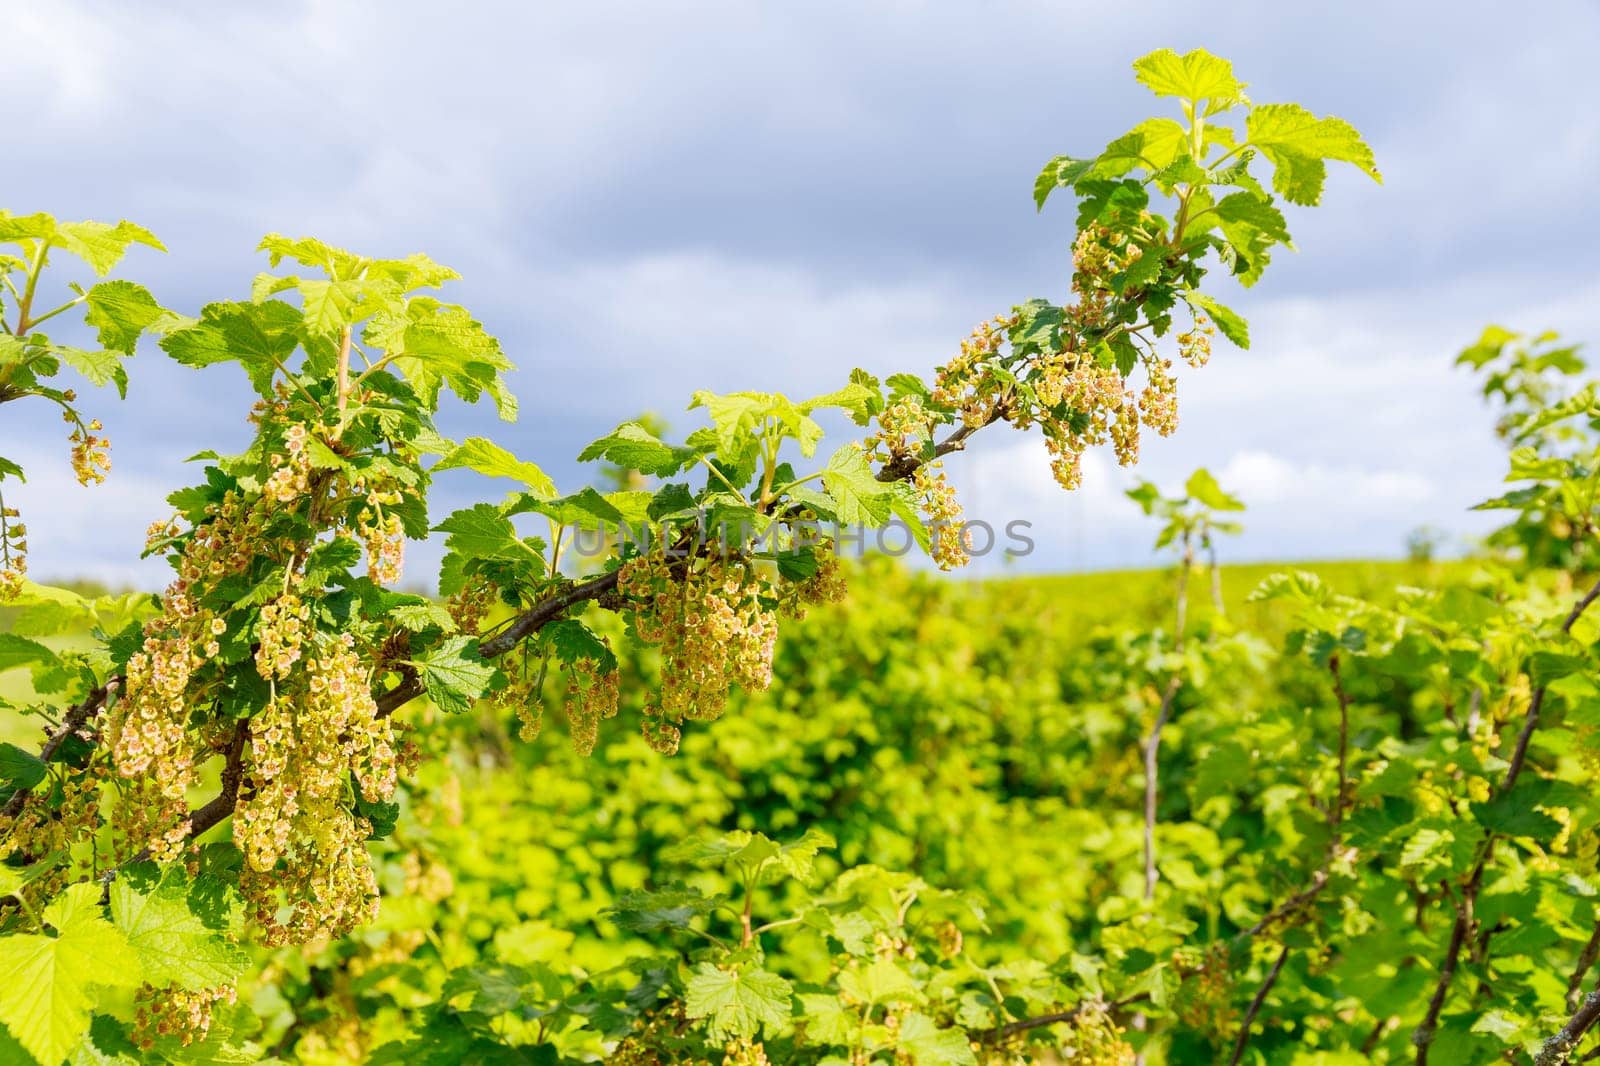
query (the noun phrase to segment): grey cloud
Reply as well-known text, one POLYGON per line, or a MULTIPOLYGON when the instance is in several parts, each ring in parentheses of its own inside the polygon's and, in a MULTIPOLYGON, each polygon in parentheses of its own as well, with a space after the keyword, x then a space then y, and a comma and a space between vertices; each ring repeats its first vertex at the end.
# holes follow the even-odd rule
MULTIPOLYGON (((67 2, 15 11, 0 89, 25 122, 26 155, 10 171, 7 208, 143 221, 167 239, 172 256, 139 255, 129 269, 179 308, 244 294, 261 261, 250 252, 262 231, 307 232, 385 254, 425 249, 466 275, 451 296, 473 307, 521 363, 522 423, 494 425, 485 410, 448 412, 447 429, 489 433, 572 482, 586 473, 570 461, 583 442, 648 406, 688 426, 681 408, 693 386, 822 390, 853 364, 883 370, 932 366, 973 323, 1018 299, 1064 291, 1070 211, 1033 212, 1030 179, 1050 154, 1091 151, 1148 113, 1152 99, 1129 78, 1128 61, 1151 47, 1204 45, 1233 59, 1258 99, 1295 99, 1355 121, 1373 140, 1387 183, 1336 175, 1323 210, 1291 213, 1301 255, 1283 255, 1262 289, 1226 297, 1256 321, 1256 347, 1189 378, 1181 437, 1146 448, 1152 473, 1262 452, 1297 469, 1407 471, 1438 487, 1425 509, 1452 507, 1500 475, 1481 409, 1448 358, 1488 317, 1594 335, 1591 184, 1600 158, 1599 71, 1588 55, 1600 14, 1575 0, 1512 19, 1498 4, 1325 6, 1146 4, 1138 8, 1001 0, 980 5, 922 3, 474 5, 319 3, 260 8, 67 2)), ((243 440, 247 390, 225 370, 197 375, 149 353, 138 359, 129 404, 97 403, 117 445, 117 474, 152 486, 182 484, 185 454, 243 440)), ((1259 550, 1309 557, 1348 545, 1325 529, 1267 517, 1259 550)), ((101 565, 109 551, 93 539, 36 545, 38 563, 101 565)), ((5 428, 47 448, 60 431, 47 412, 6 412, 5 428)), ((1142 559, 1142 538, 1117 536, 1096 549, 1098 562, 1142 559)), ((1390 501, 1387 530, 1411 520, 1401 501, 1390 501)), ((464 503, 475 487, 452 482, 448 497, 464 503)))

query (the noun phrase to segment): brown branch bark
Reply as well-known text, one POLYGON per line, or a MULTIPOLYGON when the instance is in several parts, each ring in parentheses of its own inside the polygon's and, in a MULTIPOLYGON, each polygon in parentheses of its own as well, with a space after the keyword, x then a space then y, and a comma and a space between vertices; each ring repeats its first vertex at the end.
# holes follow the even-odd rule
MULTIPOLYGON (((982 425, 975 426, 963 423, 935 446, 935 458, 941 458, 951 453, 965 448, 967 440, 979 430, 1001 419, 1004 408, 998 407, 982 425)), ((875 476, 878 481, 886 483, 906 480, 928 461, 916 456, 908 456, 886 464, 875 476)))
POLYGON ((236 804, 243 778, 243 754, 249 739, 249 719, 244 719, 236 726, 227 751, 219 794, 212 800, 191 814, 189 836, 196 837, 218 824, 231 814, 236 804))
POLYGON ((1600 991, 1594 991, 1587 996, 1564 1027, 1545 1041, 1535 1059, 1535 1066, 1559 1066, 1569 1061, 1570 1052, 1577 1044, 1600 1019, 1600 991))
MULTIPOLYGON (((615 570, 575 584, 558 594, 532 606, 502 630, 480 644, 479 653, 488 660, 505 654, 576 604, 600 598, 615 591, 620 575, 615 570)), ((198 836, 226 819, 235 807, 242 778, 242 753, 248 734, 248 724, 242 722, 231 743, 219 795, 191 813, 189 837, 198 836)), ((41 757, 48 759, 69 734, 75 732, 103 706, 109 692, 121 682, 118 677, 95 689, 85 700, 71 710, 59 729, 41 747, 41 757)), ((402 666, 400 684, 375 696, 379 716, 388 716, 411 700, 424 694, 425 688, 415 668, 402 666)), ((963 449, 967 440, 983 426, 961 425, 935 447, 937 457, 963 449)), ((888 482, 907 479, 924 464, 922 459, 912 459, 884 467, 876 476, 879 481, 888 482)), ((17 790, 0 811, 4 816, 15 816, 24 804, 27 790, 17 790)), ((147 851, 141 851, 134 861, 149 857, 147 851)), ((1000 419, 998 411, 984 426, 1000 419)))
POLYGON ((1597 922, 1594 931, 1581 953, 1568 983, 1567 1006, 1569 1010, 1576 1010, 1581 1000, 1581 990, 1584 979, 1600 955, 1600 922, 1597 922))
MULTIPOLYGON (((488 660, 504 655, 576 604, 600 598, 615 591, 620 574, 612 571, 573 585, 557 595, 534 605, 505 628, 480 644, 480 654, 488 660)), ((424 687, 414 669, 404 668, 400 685, 377 696, 379 714, 387 715, 424 692, 424 687)), ((935 453, 939 457, 964 449, 967 440, 980 429, 1000 419, 999 411, 981 426, 961 425, 936 446, 935 453)), ((878 481, 887 483, 910 478, 925 462, 914 456, 886 464, 875 476, 878 481)))
MULTIPOLYGON (((68 737, 82 729, 92 717, 102 709, 109 695, 121 682, 121 678, 112 678, 102 685, 95 687, 81 702, 70 709, 60 725, 42 744, 39 753, 40 760, 48 762, 68 737)), ((12 818, 20 813, 30 790, 19 787, 0 810, 0 817, 12 818)))
POLYGON ((1327 869, 1318 869, 1306 887, 1266 914, 1253 925, 1240 933, 1236 939, 1243 940, 1259 935, 1304 908, 1316 899, 1329 883, 1329 875, 1327 869))

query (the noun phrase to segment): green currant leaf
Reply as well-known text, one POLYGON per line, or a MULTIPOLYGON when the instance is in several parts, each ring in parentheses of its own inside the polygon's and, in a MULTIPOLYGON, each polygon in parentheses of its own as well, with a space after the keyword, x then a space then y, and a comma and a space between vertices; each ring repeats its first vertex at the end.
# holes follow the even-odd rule
POLYGON ((98 988, 107 986, 136 987, 142 980, 141 961, 122 933, 101 915, 99 884, 91 882, 71 885, 44 910, 42 918, 56 935, 24 934, 0 937, 0 1013, 0 1022, 38 1062, 50 1066, 61 1063, 88 1031, 91 1013, 99 1003, 98 988))
POLYGON ((625 470, 635 470, 644 474, 661 477, 670 476, 694 462, 698 453, 695 449, 670 445, 663 442, 646 427, 637 422, 628 422, 619 426, 610 434, 589 444, 578 456, 580 463, 603 459, 625 470))
POLYGON ((139 958, 145 982, 158 987, 173 984, 194 992, 234 983, 250 963, 242 947, 220 934, 215 926, 225 920, 220 913, 210 913, 211 925, 191 906, 191 885, 182 867, 170 866, 156 874, 152 867, 142 879, 126 872, 109 886, 111 917, 139 958))
POLYGON ((198 321, 173 331, 161 340, 161 348, 179 363, 197 368, 235 360, 243 366, 258 392, 270 394, 272 378, 278 367, 289 360, 299 343, 298 334, 302 321, 301 312, 283 301, 272 300, 259 303, 216 303, 205 305, 198 321))
POLYGON ((609 673, 617 668, 617 659, 609 646, 580 619, 566 618, 547 623, 541 630, 539 636, 541 645, 550 648, 560 662, 570 665, 582 659, 597 662, 602 673, 609 673))
POLYGON ((120 262, 131 245, 137 243, 164 252, 166 248, 150 231, 126 220, 113 224, 91 221, 59 223, 52 242, 82 259, 100 276, 105 276, 120 262))
POLYGON ((977 1066, 977 1061, 964 1030, 957 1027, 940 1028, 933 1019, 919 1012, 912 1012, 901 1019, 896 1039, 896 1050, 908 1056, 918 1066, 977 1066))
POLYGON ((842 447, 831 457, 824 471, 823 486, 834 507, 838 520, 847 525, 882 526, 888 519, 892 510, 893 486, 877 480, 865 455, 854 443, 842 447))
POLYGON ((1273 187, 1293 203, 1315 206, 1319 201, 1326 174, 1325 160, 1343 161, 1353 165, 1376 181, 1382 183, 1372 152, 1352 125, 1336 117, 1319 118, 1303 107, 1293 104, 1268 104, 1253 108, 1246 119, 1247 141, 1261 151, 1274 165, 1273 187))
POLYGON ((1210 472, 1202 467, 1194 471, 1186 482, 1185 493, 1191 499, 1214 511, 1242 511, 1246 508, 1242 501, 1224 491, 1210 472))
POLYGON ((679 884, 655 891, 634 890, 623 893, 612 907, 604 912, 621 931, 645 934, 688 928, 695 919, 711 913, 722 903, 721 897, 706 896, 698 889, 679 884))
POLYGON ((47 765, 36 754, 26 751, 14 744, 7 742, 0 745, 0 781, 5 781, 15 788, 31 789, 44 780, 47 773, 47 765))
POLYGON ((1159 96, 1175 97, 1192 101, 1211 100, 1213 113, 1243 99, 1246 85, 1234 76, 1231 62, 1220 58, 1203 49, 1195 49, 1181 56, 1172 49, 1162 49, 1143 56, 1133 64, 1137 80, 1159 96))
POLYGON ((1034 199, 1037 209, 1042 211, 1050 195, 1058 188, 1071 188, 1094 167, 1096 161, 1077 159, 1067 156, 1057 156, 1047 162, 1034 182, 1034 199))
POLYGON ((194 322, 161 307, 145 287, 128 281, 117 280, 97 284, 89 289, 85 295, 87 324, 97 329, 100 343, 105 348, 128 355, 134 354, 138 338, 146 332, 166 333, 194 322))
POLYGON ((1244 318, 1211 297, 1191 289, 1186 295, 1189 302, 1205 311, 1215 323, 1219 331, 1230 341, 1243 350, 1249 348, 1248 324, 1244 318))
POLYGON ((463 713, 470 709, 473 702, 487 693, 492 686, 497 673, 493 665, 478 654, 478 639, 458 636, 447 639, 414 662, 429 697, 435 704, 448 713, 463 713))
POLYGON ((120 397, 126 398, 127 380, 126 372, 121 364, 122 354, 108 350, 94 351, 56 345, 49 350, 64 363, 76 370, 97 387, 115 382, 120 397))
POLYGON ((484 438, 468 438, 449 452, 432 467, 430 473, 446 470, 466 468, 489 477, 501 477, 516 480, 525 486, 532 495, 549 498, 556 495, 555 483, 536 464, 519 459, 505 449, 484 438))
POLYGON ((788 1021, 793 986, 781 977, 760 969, 724 970, 709 962, 701 962, 686 983, 685 1012, 690 1019, 707 1019, 707 1027, 712 1039, 719 1041, 754 1038, 764 1026, 777 1029, 788 1021))

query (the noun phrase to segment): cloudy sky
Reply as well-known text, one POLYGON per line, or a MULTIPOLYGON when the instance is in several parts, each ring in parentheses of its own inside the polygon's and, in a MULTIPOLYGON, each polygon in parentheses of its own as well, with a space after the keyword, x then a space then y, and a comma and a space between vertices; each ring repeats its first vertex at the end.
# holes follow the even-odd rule
MULTIPOLYGON (((853 3, 127 4, 13 4, 6 13, 7 209, 77 218, 130 218, 158 232, 171 254, 136 253, 123 268, 179 310, 247 294, 263 232, 307 233, 377 255, 425 250, 465 275, 450 296, 474 309, 519 364, 520 423, 495 424, 486 409, 449 411, 446 430, 489 434, 576 488, 589 474, 570 460, 583 443, 645 409, 661 412, 682 432, 697 422, 682 409, 692 388, 825 392, 858 364, 877 372, 932 368, 976 322, 1030 296, 1065 296, 1071 212, 1035 213, 1029 193, 1040 164, 1055 153, 1088 154, 1162 106, 1132 81, 1128 63, 1151 48, 1203 46, 1232 59, 1257 101, 1290 100, 1351 120, 1373 143, 1386 184, 1339 171, 1321 209, 1290 214, 1300 253, 1282 256, 1257 290, 1218 292, 1252 321, 1253 349, 1229 350, 1182 382, 1183 423, 1175 439, 1147 443, 1141 473, 1171 487, 1204 464, 1252 508, 1233 557, 1278 560, 1399 554, 1407 531, 1431 523, 1463 541, 1485 526, 1464 508, 1495 491, 1503 462, 1471 380, 1451 358, 1488 321, 1600 338, 1599 212, 1592 191, 1600 171, 1600 7, 1555 2, 1513 19, 1503 4, 1342 4, 1290 11, 1280 4, 853 3)), ((243 378, 174 366, 153 349, 137 358, 128 403, 92 401, 114 438, 114 477, 94 490, 70 482, 61 422, 19 403, 0 413, 0 451, 25 460, 34 574, 159 584, 159 568, 129 564, 166 492, 196 476, 185 455, 246 440, 243 378)), ((1094 460, 1081 493, 1056 491, 1039 445, 998 427, 953 465, 973 515, 1033 521, 1039 550, 1022 565, 1045 571, 1143 563, 1149 532, 1121 495, 1131 475, 1094 460)), ((445 486, 453 504, 498 490, 459 479, 445 486)))

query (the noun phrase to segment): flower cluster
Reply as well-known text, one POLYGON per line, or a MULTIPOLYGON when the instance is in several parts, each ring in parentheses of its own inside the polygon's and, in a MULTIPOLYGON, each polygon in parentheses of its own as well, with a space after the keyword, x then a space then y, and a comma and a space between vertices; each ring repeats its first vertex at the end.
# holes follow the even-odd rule
POLYGON ((1126 271, 1144 255, 1143 251, 1127 232, 1096 224, 1080 231, 1073 245, 1074 270, 1071 284, 1077 302, 1066 310, 1078 336, 1101 329, 1107 325, 1108 314, 1117 295, 1112 279, 1126 271))
MULTIPOLYGON (((146 847, 158 861, 176 857, 188 833, 187 792, 194 781, 195 767, 205 751, 226 747, 226 730, 204 738, 191 727, 191 711, 205 702, 196 678, 202 667, 221 653, 219 638, 226 630, 226 620, 201 604, 205 591, 222 579, 244 572, 269 546, 260 509, 239 492, 230 492, 219 502, 207 506, 205 517, 185 542, 176 562, 177 577, 166 590, 160 614, 145 624, 141 649, 128 659, 121 695, 108 708, 106 735, 115 771, 128 781, 120 791, 113 821, 133 854, 146 847)), ((159 523, 148 531, 147 540, 159 544, 174 539, 174 523, 159 523)))
POLYGON ((17 509, 0 504, 0 603, 13 599, 19 594, 27 572, 27 530, 24 524, 14 520, 20 517, 17 509))
POLYGON ((932 557, 941 569, 950 570, 964 566, 970 559, 970 532, 963 528, 963 509, 942 468, 942 461, 921 464, 912 474, 912 486, 918 496, 919 505, 930 531, 932 557))
POLYGON ((614 668, 602 672, 599 662, 589 659, 578 659, 570 668, 565 704, 572 744, 578 754, 586 756, 592 753, 597 740, 599 722, 616 716, 619 698, 619 672, 614 668))
POLYGON ((124 790, 118 810, 118 822, 134 844, 147 847, 158 860, 172 861, 180 850, 188 830, 187 791, 194 777, 195 743, 187 729, 189 712, 186 696, 192 671, 201 661, 188 637, 162 634, 161 622, 183 618, 183 597, 171 597, 163 616, 148 624, 142 650, 129 658, 125 672, 124 693, 109 715, 107 735, 113 765, 121 776, 132 780, 124 790))
POLYGON ((287 592, 261 607, 255 661, 258 673, 268 681, 287 678, 300 659, 310 617, 310 606, 293 593, 287 592))
POLYGON ((153 1048, 158 1037, 176 1037, 184 1047, 204 1039, 210 1030, 214 1005, 220 1003, 234 1004, 237 998, 235 990, 231 985, 197 991, 190 991, 174 984, 159 988, 146 985, 140 989, 134 1021, 133 1040, 143 1050, 148 1051, 153 1048))
MULTIPOLYGON (((228 576, 243 573, 264 551, 276 554, 279 549, 266 535, 267 516, 259 498, 253 500, 237 491, 229 491, 220 502, 206 506, 205 520, 197 527, 184 547, 178 566, 178 577, 167 594, 182 593, 214 583, 228 576)), ((151 533, 160 538, 163 531, 153 527, 151 533)))
POLYGON ((1205 1035, 1214 1042, 1220 1044, 1234 1036, 1238 1027, 1237 1011, 1234 1004, 1235 984, 1229 964, 1229 952, 1226 944, 1217 944, 1203 952, 1184 948, 1173 955, 1173 970, 1183 979, 1174 1003, 1174 1010, 1183 1027, 1205 1035))
POLYGON ((100 420, 92 420, 85 425, 73 411, 64 411, 64 419, 74 426, 69 438, 71 445, 71 464, 79 484, 86 486, 104 481, 111 468, 109 453, 110 441, 99 433, 103 428, 100 420))
POLYGON ((374 490, 368 493, 366 499, 367 507, 361 512, 357 525, 357 532, 365 547, 369 575, 380 584, 392 584, 398 582, 402 573, 404 554, 404 532, 400 518, 392 512, 385 513, 382 507, 400 503, 403 497, 398 491, 385 492, 374 490))
POLYGON ((1172 435, 1176 431, 1178 420, 1176 382, 1171 373, 1171 362, 1167 360, 1151 360, 1146 362, 1147 384, 1139 399, 1139 409, 1144 424, 1164 437, 1172 435))
POLYGON ((1124 1030, 1115 1023, 1106 1007, 1099 1003, 1088 1003, 1080 1010, 1072 1025, 1069 1045, 1064 1049, 1065 1057, 1076 1066, 1131 1066, 1135 1061, 1135 1051, 1122 1037, 1124 1030))
POLYGON ((1138 460, 1140 412, 1129 395, 1123 378, 1116 368, 1102 366, 1092 361, 1057 355, 1040 361, 1035 389, 1041 407, 1038 414, 1057 483, 1069 491, 1081 485, 1081 457, 1090 447, 1112 442, 1120 463, 1127 466, 1138 460))
POLYGON ((1003 379, 991 373, 988 363, 1000 350, 1010 329, 1018 324, 1019 318, 1014 315, 996 317, 977 326, 961 344, 958 356, 937 369, 931 399, 941 407, 958 410, 964 423, 969 427, 978 428, 995 420, 1004 410, 1005 383, 1003 379))
POLYGON ((1197 369, 1203 367, 1209 362, 1212 352, 1211 338, 1215 335, 1216 329, 1203 314, 1195 314, 1193 329, 1177 335, 1180 356, 1186 364, 1197 369))
POLYGON ((304 667, 252 723, 244 789, 235 816, 234 839, 246 856, 246 871, 240 883, 271 943, 305 943, 317 936, 339 936, 374 916, 378 890, 364 842, 371 827, 348 808, 347 786, 352 777, 366 801, 386 801, 394 795, 398 771, 393 732, 371 696, 369 680, 350 634, 342 634, 308 656, 304 667), (286 924, 279 924, 275 913, 285 901, 294 911, 286 924))
MULTIPOLYGON (((1003 418, 1019 430, 1041 427, 1056 482, 1069 491, 1082 485, 1082 455, 1091 447, 1110 444, 1121 466, 1138 462, 1142 426, 1167 437, 1177 426, 1176 385, 1170 361, 1161 358, 1124 321, 1115 305, 1130 298, 1125 274, 1148 254, 1134 233, 1093 224, 1079 232, 1074 245, 1073 303, 1062 309, 1054 350, 1021 358, 1002 352, 1008 336, 1021 322, 1020 314, 984 322, 963 341, 958 355, 938 369, 930 400, 937 409, 956 412, 967 427, 975 428, 1003 418), (1146 384, 1136 397, 1121 367, 1112 362, 1113 341, 1122 344, 1122 355, 1142 366, 1146 384), (1135 357, 1128 354, 1128 345, 1145 349, 1135 357)), ((1177 336, 1179 356, 1191 366, 1203 366, 1209 360, 1215 328, 1204 315, 1196 313, 1192 329, 1177 336)), ((893 433, 905 419, 903 398, 880 415, 880 431, 866 443, 874 450, 887 444, 890 460, 910 452, 893 433)), ((1150 238, 1154 220, 1145 215, 1143 229, 1150 238)), ((961 553, 952 549, 942 566, 961 553)))
POLYGON ((869 450, 876 450, 880 445, 890 461, 906 459, 919 451, 923 442, 929 438, 931 418, 916 395, 905 395, 887 405, 876 417, 878 429, 866 442, 869 450))
MULTIPOLYGON (((933 420, 915 395, 898 397, 876 416, 878 430, 862 443, 870 460, 884 464, 904 464, 909 460, 915 463, 911 477, 911 484, 916 493, 920 509, 931 532, 933 557, 941 569, 948 570, 965 565, 970 559, 966 533, 961 529, 963 510, 937 459, 927 462, 919 460, 923 444, 930 439, 933 420)), ((955 397, 953 381, 941 378, 943 402, 956 406, 963 402, 955 397)))
POLYGON ((848 584, 831 540, 816 546, 814 550, 815 571, 809 576, 791 586, 794 594, 793 602, 785 604, 790 617, 803 618, 805 606, 841 602, 847 597, 848 584))
POLYGON ((763 1041, 741 1040, 730 1041, 724 1048, 723 1066, 770 1066, 771 1061, 765 1052, 763 1041))
POLYGON ((625 563, 619 581, 619 591, 639 605, 633 624, 641 641, 662 645, 661 692, 646 710, 645 735, 653 747, 664 752, 675 751, 681 735, 678 725, 683 719, 710 721, 724 714, 729 689, 735 685, 757 691, 770 685, 778 622, 771 605, 777 600, 771 582, 744 561, 714 558, 685 563, 680 575, 662 554, 656 553, 625 563))
POLYGON ((307 446, 308 430, 303 424, 289 425, 283 437, 287 454, 272 453, 270 461, 274 468, 267 480, 263 490, 266 496, 280 503, 290 503, 310 492, 311 460, 307 446))

